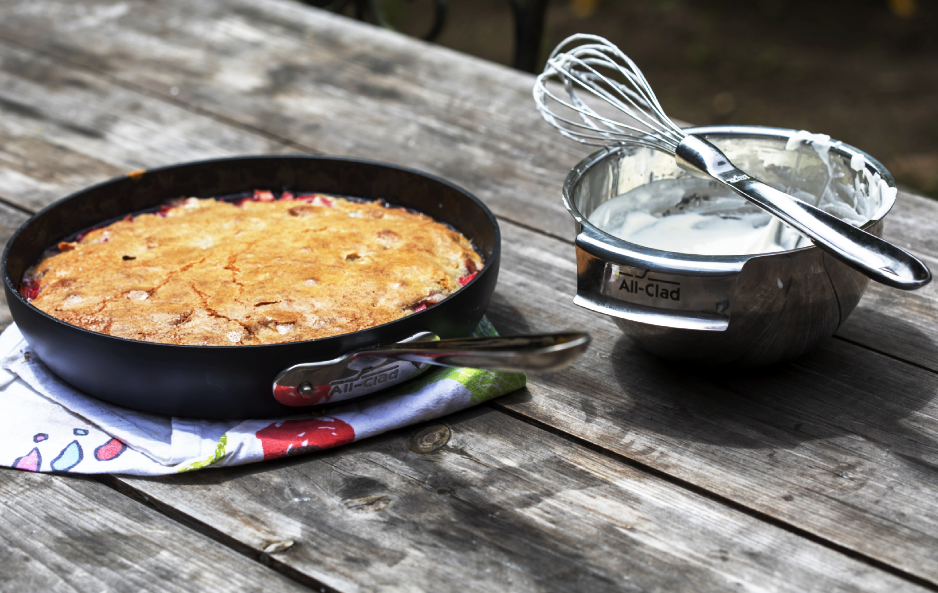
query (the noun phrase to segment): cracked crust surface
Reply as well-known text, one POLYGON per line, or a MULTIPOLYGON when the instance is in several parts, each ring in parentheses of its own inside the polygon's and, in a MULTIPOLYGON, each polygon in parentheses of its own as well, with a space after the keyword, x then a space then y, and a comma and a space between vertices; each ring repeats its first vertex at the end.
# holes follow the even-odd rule
POLYGON ((48 255, 28 272, 23 284, 32 286, 32 304, 54 317, 89 330, 130 339, 173 344, 204 345, 270 344, 320 338, 359 330, 389 322, 431 305, 459 289, 483 264, 465 237, 427 216, 373 202, 356 202, 323 196, 298 199, 232 202, 190 198, 176 207, 152 214, 141 214, 89 232, 75 242, 59 244, 59 252, 48 255))

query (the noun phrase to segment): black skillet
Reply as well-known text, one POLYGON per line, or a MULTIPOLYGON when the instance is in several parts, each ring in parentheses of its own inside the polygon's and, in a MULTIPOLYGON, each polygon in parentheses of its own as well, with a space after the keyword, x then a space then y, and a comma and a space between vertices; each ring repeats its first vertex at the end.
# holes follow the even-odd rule
POLYGON ((205 418, 255 418, 298 413, 302 408, 284 406, 273 398, 272 387, 275 377, 291 365, 332 359, 344 353, 365 347, 401 341, 424 330, 445 338, 468 335, 484 314, 497 281, 500 254, 500 233, 495 217, 476 197, 444 180, 409 169, 361 160, 301 155, 242 157, 195 162, 129 174, 80 191, 49 206, 25 223, 7 244, 2 263, 6 295, 13 318, 35 352, 58 376, 82 391, 109 402, 152 413, 205 418), (46 249, 83 229, 160 205, 171 198, 225 196, 255 189, 288 189, 295 192, 314 192, 381 200, 418 211, 454 227, 471 240, 486 264, 479 274, 463 288, 437 305, 393 322, 357 332, 315 340, 263 346, 181 346, 134 341, 92 332, 61 322, 29 304, 17 291, 24 271, 38 260, 46 249))

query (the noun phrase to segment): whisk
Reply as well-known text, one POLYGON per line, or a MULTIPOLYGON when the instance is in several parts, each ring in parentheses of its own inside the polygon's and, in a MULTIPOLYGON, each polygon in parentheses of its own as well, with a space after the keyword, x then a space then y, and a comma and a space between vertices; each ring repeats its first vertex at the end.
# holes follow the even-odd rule
POLYGON ((623 145, 646 147, 672 155, 681 168, 699 176, 710 177, 770 213, 808 237, 819 247, 873 279, 896 288, 911 290, 926 285, 932 277, 924 264, 907 252, 828 213, 760 182, 738 168, 716 147, 701 137, 686 134, 668 118, 647 81, 632 60, 608 40, 595 35, 579 34, 567 38, 551 53, 544 70, 536 79, 533 94, 541 115, 564 136, 581 143, 600 146, 623 145), (627 121, 617 121, 597 112, 582 98, 591 96, 606 102, 627 116, 627 121), (547 85, 552 79, 562 83, 568 97, 557 96, 547 85))

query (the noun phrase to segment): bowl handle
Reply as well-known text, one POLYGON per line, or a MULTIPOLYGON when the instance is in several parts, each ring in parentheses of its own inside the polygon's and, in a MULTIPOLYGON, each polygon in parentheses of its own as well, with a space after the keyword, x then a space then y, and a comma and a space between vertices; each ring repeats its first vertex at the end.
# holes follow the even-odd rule
POLYGON ((650 250, 606 236, 590 226, 582 225, 575 241, 577 260, 577 292, 574 303, 590 310, 622 319, 659 326, 706 331, 725 331, 728 326, 737 279, 745 263, 745 257, 735 261, 709 261, 705 258, 680 259, 680 255, 650 250))

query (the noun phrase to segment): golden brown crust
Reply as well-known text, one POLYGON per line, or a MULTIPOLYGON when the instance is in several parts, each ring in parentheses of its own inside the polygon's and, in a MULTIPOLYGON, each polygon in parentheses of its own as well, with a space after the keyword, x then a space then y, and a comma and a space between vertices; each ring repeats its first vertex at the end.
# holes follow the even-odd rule
POLYGON ((27 274, 29 283, 39 283, 33 305, 65 322, 105 334, 160 343, 202 345, 270 344, 320 338, 359 330, 392 321, 454 293, 483 263, 464 236, 426 216, 372 202, 355 202, 322 196, 304 201, 247 201, 241 204, 192 198, 165 212, 139 215, 90 232, 76 242, 59 244, 59 252, 45 258, 27 274))

